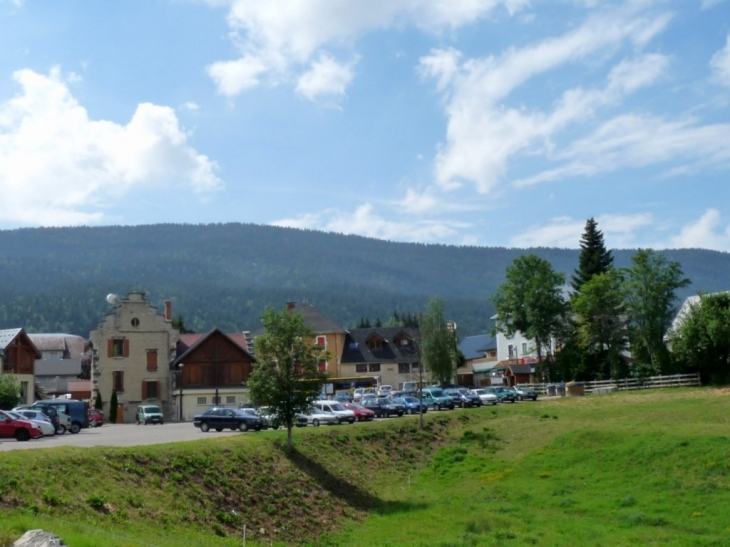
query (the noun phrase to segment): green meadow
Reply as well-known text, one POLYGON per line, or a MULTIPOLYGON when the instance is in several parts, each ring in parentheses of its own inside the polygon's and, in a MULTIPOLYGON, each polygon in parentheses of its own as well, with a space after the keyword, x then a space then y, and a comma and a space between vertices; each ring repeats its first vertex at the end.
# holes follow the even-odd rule
POLYGON ((8 546, 27 529, 41 528, 60 535, 70 547, 123 546, 242 546, 244 526, 247 546, 285 545, 394 547, 399 546, 627 546, 631 545, 730 546, 730 391, 706 388, 654 390, 569 398, 427 414, 421 432, 416 416, 351 426, 309 428, 294 431, 295 451, 288 454, 283 447, 285 431, 273 431, 216 438, 213 434, 195 442, 127 448, 21 450, 0 454, 0 547, 8 546))

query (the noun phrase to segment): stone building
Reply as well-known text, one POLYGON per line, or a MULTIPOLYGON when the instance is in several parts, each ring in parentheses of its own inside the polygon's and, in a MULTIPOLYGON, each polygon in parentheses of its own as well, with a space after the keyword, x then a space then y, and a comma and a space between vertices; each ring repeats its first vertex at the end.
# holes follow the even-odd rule
POLYGON ((116 392, 118 403, 118 422, 130 423, 134 421, 137 405, 144 403, 152 403, 160 405, 168 420, 174 416, 172 393, 173 386, 170 362, 174 359, 180 332, 173 327, 171 301, 165 301, 164 314, 160 314, 157 309, 148 302, 143 292, 131 292, 125 297, 108 296, 112 309, 90 334, 90 340, 94 349, 95 365, 92 374, 102 398, 104 411, 108 417, 112 392, 116 392))

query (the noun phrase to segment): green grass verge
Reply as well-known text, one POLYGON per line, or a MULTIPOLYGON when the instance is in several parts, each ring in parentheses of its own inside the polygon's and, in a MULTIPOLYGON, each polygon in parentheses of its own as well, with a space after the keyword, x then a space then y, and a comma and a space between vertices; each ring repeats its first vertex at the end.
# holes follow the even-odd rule
POLYGON ((375 424, 294 430, 295 452, 288 455, 281 447, 286 432, 266 432, 167 445, 112 449, 54 449, 3 453, 0 463, 0 547, 8 546, 27 529, 40 528, 59 534, 70 547, 155 545, 218 546, 241 545, 243 525, 247 528, 247 545, 372 546, 610 546, 649 545, 730 546, 730 393, 713 389, 676 389, 614 394, 427 414, 425 432, 417 431, 415 418, 393 419, 375 424))

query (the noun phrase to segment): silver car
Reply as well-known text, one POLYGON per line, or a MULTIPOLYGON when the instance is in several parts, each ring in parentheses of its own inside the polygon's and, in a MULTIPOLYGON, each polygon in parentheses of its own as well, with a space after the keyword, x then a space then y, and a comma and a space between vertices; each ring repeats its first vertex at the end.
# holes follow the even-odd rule
POLYGON ((44 436, 53 436, 56 434, 55 427, 48 417, 39 412, 31 411, 24 411, 6 411, 6 413, 15 419, 28 421, 36 425, 41 431, 44 436), (45 417, 45 420, 41 418, 41 416, 45 417))
POLYGON ((314 426, 318 426, 322 424, 333 425, 340 424, 340 418, 333 413, 314 408, 308 410, 305 414, 308 424, 314 426))
POLYGON ((493 405, 497 405, 499 401, 497 396, 493 393, 481 388, 473 389, 472 388, 471 392, 478 396, 481 400, 483 405, 491 404, 493 405))

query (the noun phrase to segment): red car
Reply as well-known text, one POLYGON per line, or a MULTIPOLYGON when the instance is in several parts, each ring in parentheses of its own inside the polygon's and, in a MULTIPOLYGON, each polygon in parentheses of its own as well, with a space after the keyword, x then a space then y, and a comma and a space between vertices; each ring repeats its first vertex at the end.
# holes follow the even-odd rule
POLYGON ((346 408, 354 412, 356 417, 356 421, 372 421, 375 417, 375 413, 372 411, 357 403, 340 403, 346 408))
POLYGON ((104 421, 104 414, 102 410, 94 408, 90 408, 88 411, 88 419, 90 427, 99 427, 103 425, 104 421))
POLYGON ((14 438, 18 441, 27 441, 32 438, 35 439, 42 436, 42 431, 38 426, 29 421, 15 419, 6 413, 0 410, 0 438, 14 438))

